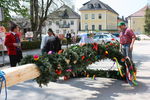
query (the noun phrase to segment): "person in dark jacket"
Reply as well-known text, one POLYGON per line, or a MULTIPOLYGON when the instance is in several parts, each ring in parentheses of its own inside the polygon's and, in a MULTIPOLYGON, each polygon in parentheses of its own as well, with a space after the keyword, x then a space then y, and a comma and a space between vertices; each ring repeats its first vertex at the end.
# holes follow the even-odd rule
POLYGON ((49 51, 55 52, 55 53, 59 51, 60 49, 61 51, 61 46, 60 39, 56 36, 55 35, 52 29, 49 29, 48 31, 51 35, 48 39, 44 46, 44 50, 47 54, 49 51))

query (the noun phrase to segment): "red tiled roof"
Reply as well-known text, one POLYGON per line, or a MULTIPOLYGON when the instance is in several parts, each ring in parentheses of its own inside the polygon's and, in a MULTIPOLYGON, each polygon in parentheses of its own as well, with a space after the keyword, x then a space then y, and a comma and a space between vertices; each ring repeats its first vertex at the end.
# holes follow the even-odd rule
POLYGON ((148 6, 147 5, 138 11, 130 15, 129 17, 144 17, 145 16, 145 12, 148 6))

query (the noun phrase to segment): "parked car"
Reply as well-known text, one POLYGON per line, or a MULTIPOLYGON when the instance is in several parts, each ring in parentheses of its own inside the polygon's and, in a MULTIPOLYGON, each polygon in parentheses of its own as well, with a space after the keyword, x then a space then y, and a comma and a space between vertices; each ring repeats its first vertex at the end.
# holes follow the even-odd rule
POLYGON ((118 43, 120 40, 120 38, 115 36, 116 35, 112 35, 112 36, 118 43))
POLYGON ((141 35, 137 35, 135 36, 141 40, 150 40, 150 37, 144 34, 139 34, 141 35))
POLYGON ((119 40, 116 40, 118 39, 114 36, 110 34, 99 34, 101 35, 96 35, 93 37, 94 41, 94 42, 99 43, 99 44, 112 42, 112 41, 119 42, 119 40))
POLYGON ((119 37, 119 33, 113 33, 111 34, 117 37, 119 37))

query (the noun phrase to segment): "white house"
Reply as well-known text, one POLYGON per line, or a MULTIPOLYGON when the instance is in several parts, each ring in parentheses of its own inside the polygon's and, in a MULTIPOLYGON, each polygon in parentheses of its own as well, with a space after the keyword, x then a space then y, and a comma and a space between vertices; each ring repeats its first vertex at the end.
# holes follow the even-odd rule
POLYGON ((77 13, 72 9, 66 5, 61 6, 59 9, 58 9, 49 15, 46 21, 45 20, 45 25, 43 27, 42 33, 45 33, 46 34, 48 29, 50 28, 53 29, 53 30, 55 34, 65 34, 69 32, 69 33, 73 33, 77 34, 79 30, 80 15, 77 13))

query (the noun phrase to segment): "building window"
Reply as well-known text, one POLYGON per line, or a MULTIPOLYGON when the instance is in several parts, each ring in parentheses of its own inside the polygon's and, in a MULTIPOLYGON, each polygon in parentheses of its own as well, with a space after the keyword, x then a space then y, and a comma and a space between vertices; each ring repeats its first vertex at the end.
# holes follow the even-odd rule
POLYGON ((56 30, 56 33, 59 34, 59 30, 56 30))
POLYGON ((88 31, 88 24, 85 24, 85 31, 88 31))
POLYGON ((56 25, 59 25, 59 21, 56 21, 56 25))
POLYGON ((102 14, 99 14, 98 18, 101 19, 102 19, 102 14))
POLYGON ((66 30, 63 30, 63 34, 66 34, 66 30))
POLYGON ((74 21, 71 21, 71 25, 74 25, 74 21))
POLYGON ((95 6, 95 8, 102 8, 101 5, 96 3, 95 6))
POLYGON ((49 25, 52 25, 52 21, 49 21, 49 25))
POLYGON ((94 8, 93 4, 88 4, 88 8, 92 9, 93 8, 94 8))
POLYGON ((74 31, 75 30, 71 29, 71 33, 74 33, 74 31))
POLYGON ((102 30, 102 25, 99 25, 99 30, 102 30))
POLYGON ((95 14, 92 14, 92 19, 95 19, 95 14))
POLYGON ((63 21, 63 24, 66 25, 68 23, 65 21, 63 21))
POLYGON ((85 18, 87 21, 88 17, 88 14, 85 14, 85 18))
POLYGON ((95 25, 92 25, 92 31, 95 31, 95 25))

